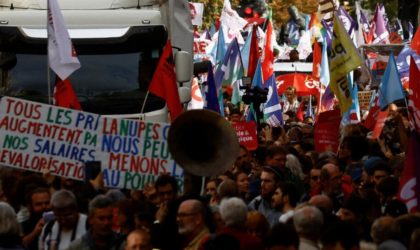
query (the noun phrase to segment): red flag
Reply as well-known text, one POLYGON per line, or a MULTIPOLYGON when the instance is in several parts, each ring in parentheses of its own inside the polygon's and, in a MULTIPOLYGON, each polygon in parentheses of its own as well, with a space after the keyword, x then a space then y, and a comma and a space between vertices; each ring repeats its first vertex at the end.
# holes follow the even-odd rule
POLYGON ((410 65, 409 82, 410 80, 409 87, 409 97, 408 106, 410 114, 409 116, 412 127, 420 134, 420 85, 418 81, 419 81, 420 77, 420 72, 413 57, 411 57, 410 65))
POLYGON ((410 45, 413 50, 418 54, 420 54, 420 26, 419 26, 413 38, 412 37, 411 45, 410 45))
POLYGON ((77 97, 71 84, 69 80, 67 79, 63 81, 57 76, 56 77, 56 81, 54 89, 54 104, 57 106, 73 109, 78 110, 82 110, 80 103, 78 101, 77 97))
POLYGON ((178 92, 178 87, 176 81, 176 75, 174 69, 174 64, 171 44, 169 39, 166 44, 152 79, 150 83, 149 90, 152 93, 164 99, 165 99, 172 121, 182 112, 182 108, 178 92))
POLYGON ((370 30, 366 38, 365 39, 366 44, 371 44, 373 42, 374 32, 374 27, 373 25, 370 29, 370 30))
POLYGON ((264 84, 274 72, 273 67, 274 56, 273 55, 273 51, 272 34, 273 32, 272 23, 270 19, 267 26, 265 39, 265 43, 262 56, 262 64, 263 80, 264 84))
POLYGON ((406 203, 407 208, 409 212, 416 212, 420 211, 419 205, 420 199, 419 200, 420 192, 420 177, 419 179, 420 172, 417 167, 420 160, 420 139, 418 133, 411 133, 409 141, 409 146, 405 162, 405 166, 402 173, 400 180, 400 189, 398 195, 401 200, 406 203))
POLYGON ((364 124, 366 128, 370 129, 368 130, 373 130, 375 126, 378 116, 380 112, 380 107, 378 102, 380 97, 376 96, 371 107, 370 106, 369 112, 364 124))
POLYGON ((314 42, 313 59, 313 70, 312 75, 314 79, 319 81, 321 72, 322 51, 322 50, 320 46, 319 46, 318 42, 314 42))
POLYGON ((256 69, 258 63, 259 55, 259 49, 257 37, 257 26, 255 25, 254 24, 252 32, 250 49, 249 56, 247 74, 247 76, 252 78, 253 79, 256 69))
POLYGON ((304 105, 305 107, 303 100, 300 104, 296 113, 296 117, 299 121, 303 121, 304 119, 304 105))
POLYGON ((387 110, 385 111, 380 111, 376 119, 374 120, 376 120, 372 135, 371 139, 376 140, 380 135, 381 134, 388 116, 389 112, 387 110))

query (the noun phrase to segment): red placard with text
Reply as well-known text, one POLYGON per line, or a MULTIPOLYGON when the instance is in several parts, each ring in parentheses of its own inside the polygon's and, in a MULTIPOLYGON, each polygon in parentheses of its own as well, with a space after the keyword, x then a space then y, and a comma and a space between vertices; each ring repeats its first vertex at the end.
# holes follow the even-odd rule
POLYGON ((232 123, 232 127, 235 129, 240 145, 246 146, 245 147, 249 150, 253 150, 257 149, 258 145, 257 135, 256 128, 256 123, 252 121, 248 121, 250 122, 238 122, 232 123))
POLYGON ((339 129, 341 121, 341 112, 338 108, 337 110, 322 112, 319 116, 315 124, 314 131, 315 150, 319 152, 330 151, 337 152, 339 144, 339 129))

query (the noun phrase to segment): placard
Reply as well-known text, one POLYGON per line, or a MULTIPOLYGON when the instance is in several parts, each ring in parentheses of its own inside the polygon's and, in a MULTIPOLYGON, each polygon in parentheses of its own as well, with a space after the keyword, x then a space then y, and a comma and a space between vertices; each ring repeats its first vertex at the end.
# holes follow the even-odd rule
POLYGON ((183 190, 183 169, 178 166, 170 154, 167 140, 170 124, 164 123, 154 123, 135 120, 110 118, 90 113, 9 97, 2 97, 0 104, 0 165, 36 172, 48 171, 52 174, 77 180, 84 180, 84 163, 90 161, 101 161, 105 185, 113 188, 142 189, 145 184, 154 182, 160 174, 170 174, 178 180, 179 190, 183 190))
POLYGON ((142 189, 148 183, 153 183, 160 174, 169 174, 177 178, 181 188, 183 176, 183 170, 176 163, 170 154, 167 140, 170 124, 164 123, 154 123, 137 120, 121 119, 102 117, 100 126, 101 130, 99 137, 98 150, 101 154, 102 169, 106 186, 115 188, 142 189))
POLYGON ((78 180, 83 180, 84 174, 84 168, 83 163, 87 161, 96 161, 97 140, 98 136, 97 132, 100 122, 100 116, 95 114, 33 102, 15 98, 7 97, 2 97, 0 104, 0 164, 2 165, 30 171, 39 172, 49 171, 52 174, 78 180))
POLYGON ((234 122, 230 125, 235 129, 240 145, 242 145, 246 147, 250 151, 254 150, 258 148, 258 142, 257 137, 256 126, 255 122, 251 121, 247 122, 234 122))

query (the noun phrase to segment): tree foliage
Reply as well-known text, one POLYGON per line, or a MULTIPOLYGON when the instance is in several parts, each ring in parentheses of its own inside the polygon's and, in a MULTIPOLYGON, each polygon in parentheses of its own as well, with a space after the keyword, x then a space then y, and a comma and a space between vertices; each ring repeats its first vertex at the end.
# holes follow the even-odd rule
MULTIPOLYGON (((266 0, 267 5, 272 9, 273 22, 275 27, 279 27, 290 19, 290 16, 287 9, 290 5, 295 5, 302 13, 310 14, 317 11, 319 3, 319 0, 266 0)), ((220 16, 223 6, 223 0, 192 0, 195 2, 204 3, 203 28, 209 28, 220 16)), ((377 3, 380 2, 384 4, 389 19, 392 20, 397 17, 398 5, 398 0, 361 0, 362 7, 371 11, 374 12, 377 3)), ((231 0, 232 9, 235 9, 247 0, 231 0)), ((350 10, 354 10, 355 2, 357 0, 346 0, 349 2, 350 10)), ((254 0, 259 1, 261 0, 254 0)))
MULTIPOLYGON (((301 11, 308 14, 313 12, 317 10, 319 0, 266 0, 267 4, 272 10, 273 22, 275 27, 279 27, 290 18, 287 8, 291 5, 295 5, 301 11)), ((209 28, 214 21, 219 18, 223 7, 223 0, 194 0, 194 2, 199 2, 204 4, 203 28, 209 28)), ((231 0, 232 9, 236 9, 240 5, 243 0, 231 0)))

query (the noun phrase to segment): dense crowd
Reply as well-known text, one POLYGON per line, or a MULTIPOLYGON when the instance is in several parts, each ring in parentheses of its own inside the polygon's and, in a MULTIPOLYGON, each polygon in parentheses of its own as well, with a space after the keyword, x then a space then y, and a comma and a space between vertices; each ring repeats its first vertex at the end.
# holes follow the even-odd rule
MULTIPOLYGON (((98 172, 95 179, 84 182, 52 176, 48 173, 40 174, 5 168, 1 168, 0 239, 0 249, 219 249, 420 249, 420 214, 408 213, 406 204, 398 199, 399 179, 404 166, 406 138, 409 132, 404 112, 393 110, 380 139, 371 141, 369 131, 362 125, 347 125, 341 129, 340 147, 337 154, 329 151, 319 152, 314 150, 313 126, 311 119, 305 119, 306 123, 296 121, 292 111, 288 113, 288 119, 283 127, 273 127, 263 123, 258 127, 259 147, 254 151, 249 151, 242 145, 234 165, 226 172, 206 179, 201 195, 186 193, 179 189, 177 180, 168 175, 160 175, 154 183, 149 183, 141 190, 121 190, 104 188, 102 175, 98 172)), ((231 123, 240 118, 240 112, 231 109, 230 115, 231 123)))

